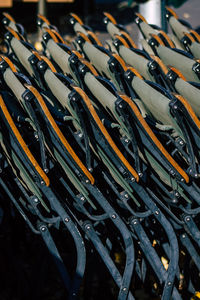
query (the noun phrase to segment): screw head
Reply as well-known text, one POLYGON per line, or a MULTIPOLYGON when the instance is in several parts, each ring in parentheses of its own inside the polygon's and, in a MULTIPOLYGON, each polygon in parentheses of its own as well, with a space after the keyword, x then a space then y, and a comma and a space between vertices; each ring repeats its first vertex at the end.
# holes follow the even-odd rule
POLYGON ((45 227, 47 226, 41 226, 40 230, 41 228, 41 231, 45 232, 43 231, 46 231, 47 228, 45 227))
POLYGON ((40 202, 39 201, 37 197, 36 197, 32 200, 36 203, 40 202))

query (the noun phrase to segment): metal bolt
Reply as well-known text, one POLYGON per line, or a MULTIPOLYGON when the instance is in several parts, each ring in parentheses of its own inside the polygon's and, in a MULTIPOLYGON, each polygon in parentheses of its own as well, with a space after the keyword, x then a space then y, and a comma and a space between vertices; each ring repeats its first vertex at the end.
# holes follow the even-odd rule
POLYGON ((178 197, 180 196, 178 192, 175 192, 175 196, 178 197))
POLYGON ((135 226, 137 224, 137 220, 134 220, 133 223, 135 226))
POLYGON ((181 178, 181 182, 184 182, 184 178, 181 178))
POLYGON ((192 219, 190 217, 186 217, 186 221, 188 222, 192 219))
POLYGON ((183 233, 182 238, 185 238, 187 236, 184 234, 183 233))
POLYGON ((142 174, 144 173, 140 172, 138 173, 139 177, 142 177, 144 175, 142 174))
POLYGON ((45 185, 45 183, 42 179, 41 184, 41 185, 45 185))
POLYGON ((169 76, 169 79, 172 80, 174 78, 171 76, 169 76))
POLYGON ((29 96, 25 96, 25 100, 29 100, 29 96))
POLYGON ((49 171, 48 167, 47 169, 46 167, 44 170, 45 173, 48 173, 49 171))
POLYGON ((175 174, 174 170, 170 170, 170 173, 173 177, 175 174))
POLYGON ((129 195, 127 194, 124 195, 125 198, 129 198, 129 195))
POLYGON ((196 174, 195 172, 194 177, 197 178, 198 176, 197 172, 196 174))
POLYGON ((87 178, 85 182, 88 184, 89 182, 89 180, 87 178))
POLYGON ((93 168, 90 167, 88 170, 91 172, 93 171, 93 168))
POLYGON ((169 281, 167 284, 169 286, 173 285, 171 284, 173 283, 169 281))
POLYGON ((64 219, 67 224, 69 222, 69 218, 66 218, 64 219))
POLYGON ((80 201, 84 201, 85 199, 85 197, 83 195, 80 199, 82 200, 80 201))
POLYGON ((127 289, 125 286, 122 290, 125 292, 127 289))
POLYGON ((135 182, 135 178, 133 177, 132 176, 130 180, 133 182, 135 182))
POLYGON ((37 203, 39 202, 38 198, 35 197, 33 200, 36 204, 37 203))
POLYGON ((124 107, 120 104, 119 107, 120 108, 124 107))
POLYGON ((181 145, 185 144, 184 143, 182 140, 178 143, 181 145))
POLYGON ((159 211, 157 209, 155 212, 156 215, 159 215, 159 211))
POLYGON ((175 106, 172 108, 177 109, 178 108, 177 105, 173 105, 175 106))
POLYGON ((88 225, 86 225, 86 229, 89 230, 91 229, 91 227, 88 223, 88 225))
POLYGON ((127 139, 125 139, 125 142, 128 143, 130 141, 127 139))
POLYGON ((114 66, 116 65, 112 62, 111 65, 114 66))
POLYGON ((114 213, 111 217, 114 219, 116 219, 116 215, 114 213))
POLYGON ((74 59, 71 59, 71 62, 74 63, 75 63, 74 59))
POLYGON ((40 229, 42 230, 40 231, 44 231, 42 232, 46 231, 46 227, 44 226, 43 225, 40 229))

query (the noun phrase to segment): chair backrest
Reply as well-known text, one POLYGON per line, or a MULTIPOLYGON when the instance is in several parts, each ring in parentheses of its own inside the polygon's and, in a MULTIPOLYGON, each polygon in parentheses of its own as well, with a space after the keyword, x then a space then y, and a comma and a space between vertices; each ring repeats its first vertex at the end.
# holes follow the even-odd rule
POLYGON ((166 47, 161 45, 160 45, 156 48, 158 55, 165 64, 166 65, 172 66, 176 68, 181 71, 188 81, 193 81, 200 82, 200 80, 197 75, 194 71, 193 68, 196 62, 192 59, 180 53, 178 53, 172 49, 166 47))

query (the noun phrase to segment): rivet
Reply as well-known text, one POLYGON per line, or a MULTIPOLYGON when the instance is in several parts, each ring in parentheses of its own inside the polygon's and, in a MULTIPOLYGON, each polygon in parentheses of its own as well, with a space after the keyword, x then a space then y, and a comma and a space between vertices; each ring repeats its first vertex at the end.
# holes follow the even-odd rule
POLYGON ((45 182, 43 180, 39 183, 41 183, 41 185, 45 185, 45 182))
POLYGON ((38 198, 35 197, 33 200, 36 204, 37 203, 39 202, 38 198))
POLYGON ((177 105, 174 105, 173 108, 176 109, 178 108, 177 105))
POLYGON ((44 231, 42 232, 46 231, 46 227, 44 226, 43 225, 40 229, 42 230, 40 231, 44 231))
POLYGON ((173 283, 169 281, 167 284, 169 286, 173 285, 171 284, 173 283))
POLYGON ((135 182, 135 178, 133 177, 132 176, 130 180, 133 182, 135 182))
POLYGON ((69 222, 69 218, 66 218, 64 219, 67 224, 69 222))
POLYGON ((124 195, 125 198, 129 198, 129 195, 127 194, 124 195))
POLYGON ((185 238, 187 236, 184 234, 183 233, 182 238, 185 238))
POLYGON ((186 221, 188 222, 192 219, 190 217, 186 217, 186 221))
POLYGON ((125 292, 127 289, 125 286, 122 290, 125 292))
POLYGON ((86 225, 86 229, 88 230, 92 228, 91 227, 88 223, 88 225, 86 225))
POLYGON ((116 219, 116 215, 114 213, 111 217, 114 219, 116 219))
POLYGON ((83 195, 80 199, 82 200, 80 201, 84 201, 85 199, 85 197, 83 195))
POLYGON ((88 184, 90 182, 87 178, 85 182, 88 184))
POLYGON ((159 211, 157 209, 155 212, 156 215, 159 215, 159 211))

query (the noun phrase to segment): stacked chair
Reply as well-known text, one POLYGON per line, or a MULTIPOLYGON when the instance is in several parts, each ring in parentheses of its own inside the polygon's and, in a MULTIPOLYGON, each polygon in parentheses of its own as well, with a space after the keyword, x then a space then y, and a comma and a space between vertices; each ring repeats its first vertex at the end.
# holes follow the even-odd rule
POLYGON ((171 33, 167 34, 155 25, 149 24, 140 14, 136 14, 135 21, 143 37, 140 49, 124 26, 120 25, 109 13, 105 13, 103 21, 111 38, 103 45, 94 31, 83 23, 77 15, 71 13, 70 24, 74 28, 75 37, 70 45, 56 28, 44 16, 38 15, 37 24, 42 33, 42 52, 38 52, 29 41, 22 25, 17 23, 9 14, 4 13, 3 23, 6 30, 4 42, 6 51, 0 54, 0 171, 0 182, 2 210, 5 210, 5 197, 12 209, 7 208, 9 214, 21 215, 28 230, 41 238, 55 264, 65 290, 65 299, 90 299, 90 292, 86 292, 88 282, 93 277, 103 276, 110 294, 105 296, 101 284, 88 288, 98 291, 100 298, 124 300, 138 299, 137 290, 141 289, 148 294, 147 299, 199 299, 200 271, 200 110, 199 102, 200 92, 200 35, 188 24, 179 19, 174 11, 167 7, 166 16, 171 33))

